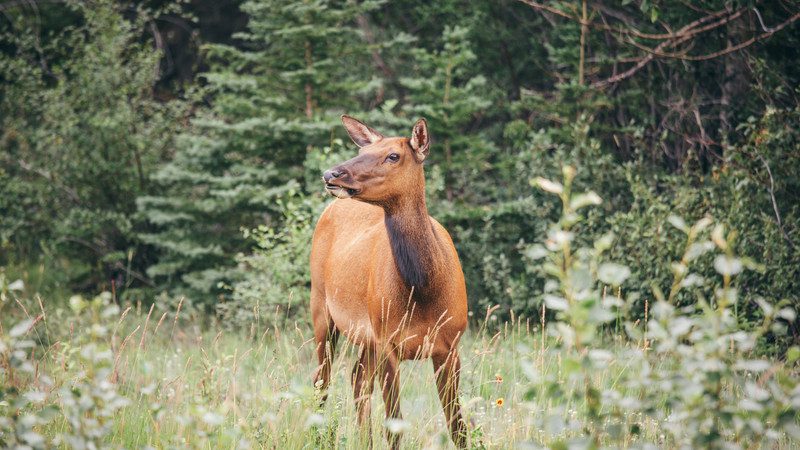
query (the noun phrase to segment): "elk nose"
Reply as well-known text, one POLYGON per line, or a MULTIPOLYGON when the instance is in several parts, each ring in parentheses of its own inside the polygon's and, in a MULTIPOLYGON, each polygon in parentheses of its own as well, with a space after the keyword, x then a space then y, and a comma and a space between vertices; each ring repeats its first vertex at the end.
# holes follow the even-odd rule
POLYGON ((324 182, 328 182, 333 179, 341 177, 345 172, 339 168, 336 168, 325 171, 323 175, 324 182))

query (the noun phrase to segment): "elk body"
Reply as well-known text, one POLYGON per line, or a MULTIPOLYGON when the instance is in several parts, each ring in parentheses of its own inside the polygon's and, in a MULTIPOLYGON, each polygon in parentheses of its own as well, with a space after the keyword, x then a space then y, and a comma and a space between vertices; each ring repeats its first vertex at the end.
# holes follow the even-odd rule
MULTIPOLYGON (((342 121, 351 138, 359 148, 358 156, 325 172, 324 179, 328 192, 337 197, 320 216, 314 234, 311 255, 311 309, 319 365, 314 375, 314 384, 324 391, 328 387, 336 342, 341 333, 359 347, 359 359, 353 370, 352 379, 359 424, 369 433, 370 399, 376 378, 382 389, 387 418, 401 418, 399 396, 399 361, 432 358, 438 392, 453 441, 459 447, 465 447, 467 437, 458 397, 460 363, 457 346, 467 324, 467 301, 464 277, 456 250, 447 231, 427 213, 423 161, 428 155, 430 143, 426 122, 422 119, 414 125, 411 137, 386 138, 358 120, 343 115, 342 121)), ((391 448, 398 448, 399 436, 389 435, 391 448)))

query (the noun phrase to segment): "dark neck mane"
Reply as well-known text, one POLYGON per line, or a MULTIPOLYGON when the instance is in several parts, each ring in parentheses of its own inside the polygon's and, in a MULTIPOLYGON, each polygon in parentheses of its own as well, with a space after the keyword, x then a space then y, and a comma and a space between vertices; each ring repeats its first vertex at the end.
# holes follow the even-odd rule
POLYGON ((392 251, 395 264, 400 275, 409 289, 413 287, 416 297, 430 291, 434 286, 437 262, 441 255, 442 249, 437 235, 434 230, 426 208, 424 196, 420 196, 385 207, 385 223, 389 236, 392 251))

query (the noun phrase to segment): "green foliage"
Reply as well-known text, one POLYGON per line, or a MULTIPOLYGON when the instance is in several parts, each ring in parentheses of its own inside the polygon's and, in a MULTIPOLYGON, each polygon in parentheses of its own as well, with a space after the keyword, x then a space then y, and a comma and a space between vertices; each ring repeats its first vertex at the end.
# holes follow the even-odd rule
MULTIPOLYGON (((107 448, 156 447, 254 447, 301 448, 311 442, 322 448, 358 449, 368 445, 356 422, 350 375, 357 349, 345 338, 338 348, 328 402, 320 409, 319 393, 308 380, 315 367, 313 330, 303 323, 267 325, 254 320, 238 329, 204 325, 201 316, 187 317, 185 309, 166 315, 127 303, 117 306, 108 292, 92 298, 44 299, 43 305, 61 304, 69 307, 45 307, 22 293, 19 282, 0 282, 0 445, 48 448, 55 446, 107 448)), ((764 330, 742 331, 719 301, 731 291, 687 311, 661 302, 653 305, 649 322, 630 322, 616 339, 602 329, 611 312, 628 309, 628 298, 602 294, 602 280, 618 282, 624 278, 624 269, 598 260, 596 275, 590 268, 589 286, 581 274, 612 241, 602 237, 598 246, 580 252, 577 233, 572 241, 545 242, 543 260, 559 264, 568 248, 572 267, 555 269, 571 288, 553 279, 549 292, 568 302, 555 321, 543 318, 544 331, 521 319, 488 329, 487 323, 496 323, 497 316, 487 315, 479 327, 471 327, 461 341, 462 369, 461 392, 475 447, 542 446, 561 449, 565 444, 591 446, 593 435, 606 447, 711 447, 739 437, 738 445, 760 444, 780 449, 797 446, 797 347, 792 347, 785 361, 759 359, 751 354, 755 337, 764 330), (560 338, 580 335, 582 351, 577 350, 578 341, 560 338)), ((404 418, 387 421, 373 412, 374 442, 385 431, 403 434, 403 444, 413 448, 451 446, 441 415, 441 407, 429 363, 404 361, 401 382, 404 418)), ((690 243, 729 242, 730 234, 708 231, 712 224, 694 225, 696 239, 690 243)), ((764 327, 792 318, 792 310, 763 303, 769 318, 764 327)), ((554 226, 550 235, 577 227, 568 219, 554 226)), ((737 266, 728 246, 716 256, 727 258, 728 268, 737 266)))
MULTIPOLYGON (((486 2, 427 1, 252 0, 241 4, 241 21, 221 26, 202 2, 170 3, 158 11, 103 2, 89 7, 79 2, 42 4, 40 14, 22 4, 5 8, 0 47, 0 262, 6 273, 25 280, 27 291, 99 291, 113 288, 121 297, 155 301, 159 308, 198 308, 248 320, 257 305, 304 304, 306 240, 322 202, 319 172, 356 154, 338 122, 343 112, 363 119, 387 135, 406 135, 415 118, 427 117, 434 143, 426 167, 429 210, 452 234, 466 274, 471 310, 477 311, 499 305, 498 316, 538 317, 548 279, 535 263, 533 245, 560 214, 542 193, 530 191, 530 180, 572 165, 578 169, 575 190, 594 190, 605 202, 576 225, 577 236, 613 233, 620 237, 608 251, 609 257, 630 268, 627 291, 640 294, 629 313, 642 320, 653 286, 669 291, 674 273, 666 263, 682 253, 686 237, 666 223, 672 214, 694 221, 709 215, 737 232, 736 254, 762 262, 764 270, 741 273, 735 317, 744 326, 757 326, 765 318, 756 301, 761 296, 798 303, 800 227, 798 205, 798 94, 798 30, 780 4, 736 2, 693 8, 674 2, 549 2, 546 9, 514 0, 486 2), (177 92, 166 92, 162 68, 181 62, 181 45, 166 23, 181 23, 194 33, 192 48, 203 48, 193 66, 180 69, 198 76, 177 92), (758 39, 736 51, 720 51, 753 38, 758 39)), ((692 261, 699 280, 694 289, 713 297, 714 260, 708 253, 692 261)), ((791 324, 788 335, 763 334, 759 350, 779 354, 798 339, 797 327, 791 324)), ((693 292, 680 291, 674 300, 681 307, 694 304, 693 292)))
POLYGON ((319 173, 348 158, 352 151, 341 139, 334 139, 330 145, 309 153, 304 164, 306 190, 313 193, 296 192, 279 202, 283 216, 273 226, 261 225, 251 230, 245 229, 242 235, 255 245, 251 252, 237 254, 238 265, 232 284, 225 287, 230 290, 230 295, 216 306, 223 324, 230 327, 250 327, 253 323, 279 325, 306 315, 309 298, 310 281, 309 262, 312 238, 316 221, 327 204, 328 195, 315 188, 319 183, 319 173))
MULTIPOLYGON (((137 201, 143 217, 156 229, 140 237, 160 250, 158 261, 146 270, 162 287, 187 296, 196 304, 211 307, 220 299, 227 298, 229 291, 224 289, 240 276, 233 255, 248 250, 250 240, 241 235, 241 229, 277 229, 291 213, 284 210, 303 189, 305 158, 330 141, 334 128, 338 128, 338 115, 358 107, 357 95, 368 95, 374 88, 369 73, 353 71, 348 67, 363 63, 367 50, 354 24, 355 17, 375 8, 379 3, 343 4, 339 2, 318 1, 312 2, 247 2, 242 7, 250 16, 248 31, 238 36, 249 44, 243 48, 218 45, 207 46, 207 53, 213 68, 202 76, 208 83, 201 94, 213 100, 213 106, 198 113, 189 131, 179 139, 175 158, 152 178, 162 189, 158 195, 140 197, 137 201), (357 96, 348 101, 339 96, 340 92, 354 92, 357 96)), ((236 301, 252 297, 254 287, 241 286, 236 301)), ((301 248, 281 256, 291 257, 304 253, 301 248)), ((298 261, 286 261, 284 267, 298 265, 298 261)), ((259 278, 255 272, 244 277, 259 278)))
POLYGON ((184 105, 181 101, 162 102, 155 99, 152 87, 157 79, 160 54, 137 39, 147 21, 146 10, 132 21, 124 19, 116 3, 104 1, 89 6, 79 2, 69 2, 65 9, 81 17, 82 25, 64 28, 42 48, 37 36, 26 25, 22 17, 15 25, 29 31, 18 33, 7 29, 0 36, 0 44, 14 51, 0 53, 0 147, 0 208, 4 216, 0 230, 0 246, 4 249, 1 261, 7 264, 6 249, 14 257, 36 259, 38 255, 69 258, 89 267, 86 272, 76 271, 71 281, 78 286, 105 284, 113 278, 119 287, 135 284, 135 272, 128 269, 148 257, 135 234, 140 225, 133 217, 136 197, 152 191, 150 175, 168 156, 184 105))
MULTIPOLYGON (((115 419, 120 410, 129 405, 130 401, 118 391, 118 386, 113 381, 116 369, 114 355, 107 340, 112 331, 106 324, 109 318, 119 314, 119 307, 110 303, 111 294, 106 292, 88 302, 77 295, 70 300, 74 319, 86 322, 86 326, 68 341, 62 341, 54 350, 63 367, 74 368, 75 374, 69 383, 56 385, 56 380, 50 375, 41 373, 36 353, 44 338, 35 329, 40 321, 46 321, 44 309, 36 319, 27 319, 15 324, 7 334, 0 334, 0 444, 8 448, 50 448, 63 445, 72 448, 107 448, 106 441, 112 433, 115 419), (58 432, 50 434, 41 431, 53 426, 58 432)), ((7 308, 10 302, 3 299, 0 310, 7 308)))
POLYGON ((534 254, 545 259, 542 268, 553 280, 546 285, 545 306, 556 311, 556 320, 547 327, 558 343, 551 351, 564 359, 565 372, 542 372, 529 363, 527 371, 533 385, 527 396, 565 397, 566 404, 582 404, 576 415, 566 417, 563 408, 555 408, 540 422, 547 431, 546 447, 559 448, 580 445, 585 447, 647 445, 648 440, 641 437, 642 424, 654 420, 663 434, 654 445, 721 448, 754 445, 777 446, 783 438, 800 439, 800 430, 797 426, 799 389, 795 373, 796 349, 786 363, 752 357, 758 339, 770 330, 780 334, 786 331, 784 321, 793 322, 796 314, 794 308, 759 300, 765 319, 755 330, 742 330, 734 311, 740 299, 734 282, 745 269, 758 269, 758 264, 734 254, 735 232, 726 233, 723 225, 717 224, 708 236, 711 218, 703 218, 690 227, 680 217, 672 216, 667 220, 686 237, 684 256, 672 264, 673 280, 668 296, 655 286, 651 318, 645 317, 644 327, 639 321, 624 321, 625 338, 642 345, 617 356, 605 349, 601 337, 604 324, 612 322, 629 309, 638 296, 607 295, 603 285, 617 289, 632 275, 628 266, 602 261, 602 254, 612 246, 613 236, 607 235, 595 241, 593 248, 577 247, 574 226, 583 220, 578 209, 602 201, 595 193, 571 194, 574 169, 565 165, 563 184, 539 178, 536 183, 545 191, 559 195, 563 205, 560 221, 552 226, 544 244, 534 254), (713 265, 722 280, 715 283, 711 297, 694 288, 704 280, 691 270, 694 260, 716 249, 713 265), (617 358, 623 358, 630 369, 619 375, 611 387, 598 388, 592 374, 607 367, 617 358), (694 302, 682 307, 675 304, 681 290, 695 291, 694 302))
MULTIPOLYGON (((307 321, 308 257, 315 221, 326 204, 320 172, 357 154, 338 122, 343 112, 360 118, 387 135, 406 135, 417 117, 427 118, 434 143, 426 163, 428 207, 452 234, 466 274, 473 326, 462 341, 462 390, 474 440, 490 447, 520 444, 554 448, 794 448, 800 438, 796 307, 800 275, 800 90, 800 28, 785 2, 706 2, 701 8, 674 1, 440 1, 248 0, 224 27, 212 16, 231 2, 164 2, 158 11, 136 2, 9 2, 0 20, 0 447, 175 447, 363 448, 367 445, 356 427, 349 383, 351 344, 343 344, 329 403, 323 410, 308 377, 315 365, 307 321), (174 64, 197 78, 168 88, 164 68, 174 64), (186 45, 166 23, 187 29, 198 58, 185 58, 186 45), (565 176, 560 184, 544 178, 559 171, 565 176)), ((429 371, 411 370, 402 389, 411 406, 406 419, 373 423, 418 448, 450 442, 436 416, 441 411, 429 371)))
POLYGON ((475 71, 474 64, 476 59, 468 39, 468 29, 461 27, 445 27, 441 40, 442 48, 435 51, 420 49, 412 51, 415 77, 407 76, 400 79, 401 85, 408 90, 408 101, 404 108, 410 117, 426 117, 431 134, 435 137, 437 149, 432 154, 432 161, 440 166, 444 176, 445 199, 452 201, 457 191, 460 199, 469 201, 472 195, 480 194, 483 189, 471 187, 469 182, 475 174, 487 167, 494 146, 478 132, 470 132, 471 125, 480 118, 482 111, 491 105, 492 98, 487 93, 486 79, 475 71))
POLYGON ((233 284, 231 297, 229 301, 217 304, 217 311, 221 314, 223 323, 230 326, 247 326, 266 317, 270 322, 274 322, 275 317, 286 319, 302 316, 301 311, 306 311, 309 299, 310 277, 308 266, 314 224, 324 205, 319 197, 311 196, 304 198, 288 198, 283 208, 285 216, 279 227, 269 227, 264 225, 252 230, 245 230, 244 237, 254 240, 256 246, 253 253, 239 256, 238 261, 242 268, 242 277, 233 284), (276 309, 283 309, 280 314, 276 314, 276 309))

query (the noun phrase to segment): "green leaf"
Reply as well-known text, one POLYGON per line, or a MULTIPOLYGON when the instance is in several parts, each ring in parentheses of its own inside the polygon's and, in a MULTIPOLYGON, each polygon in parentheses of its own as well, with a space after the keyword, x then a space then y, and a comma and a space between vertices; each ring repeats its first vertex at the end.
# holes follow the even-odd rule
POLYGON ((536 244, 527 247, 523 252, 524 256, 533 261, 541 259, 545 257, 549 254, 549 251, 541 245, 536 244))
POLYGON ((534 178, 536 179, 531 180, 531 184, 538 187, 547 192, 553 193, 559 195, 563 192, 563 186, 559 183, 548 180, 541 177, 534 178))
POLYGON ((774 306, 764 299, 760 297, 755 299, 755 302, 760 306, 763 311, 765 316, 770 318, 773 314, 774 310, 774 306))
POLYGON ((732 276, 740 273, 743 267, 742 262, 737 258, 731 256, 725 255, 720 255, 715 258, 714 265, 715 270, 719 273, 724 276, 732 276))
POLYGON ((668 222, 681 231, 687 234, 690 232, 690 229, 684 220, 680 217, 676 215, 670 215, 667 219, 668 222))
POLYGON ((385 420, 385 426, 388 432, 392 434, 401 434, 406 431, 410 428, 410 424, 406 421, 402 419, 398 418, 390 418, 385 420))
POLYGON ((764 360, 741 360, 735 364, 735 368, 739 370, 743 370, 753 372, 761 372, 765 371, 771 367, 771 365, 768 361, 764 360))
POLYGON ((688 261, 692 261, 706 253, 714 249, 714 244, 709 241, 703 241, 691 244, 687 250, 685 256, 688 261))
POLYGON ((789 322, 794 322, 796 318, 796 313, 794 309, 789 307, 784 307, 786 308, 782 308, 778 311, 777 316, 789 322))
POLYGON ((87 305, 86 301, 84 300, 82 296, 78 295, 74 295, 70 297, 69 302, 70 307, 76 314, 81 312, 87 305))
POLYGON ((612 232, 609 232, 604 235, 594 243, 594 247, 598 252, 602 252, 609 249, 611 246, 616 235, 612 232))
POLYGON ((33 319, 27 319, 20 322, 12 328, 9 332, 9 336, 13 338, 19 337, 23 335, 28 332, 33 325, 34 321, 33 319))
POLYGON ((548 309, 559 311, 564 311, 568 309, 568 304, 567 300, 561 297, 550 294, 546 294, 543 298, 545 304, 548 309))
POLYGON ((691 230, 695 235, 699 233, 705 229, 714 222, 710 217, 706 216, 699 220, 692 226, 691 230))
POLYGON ((25 286, 23 280, 19 279, 18 279, 8 285, 8 290, 13 291, 23 291, 25 286))
POLYGON ((599 205, 603 202, 600 196, 593 191, 591 191, 584 193, 575 195, 570 202, 570 206, 573 210, 577 210, 586 206, 593 205, 599 205))
POLYGON ((727 242, 724 235, 724 226, 721 224, 717 224, 712 231, 711 234, 712 241, 723 251, 727 249, 727 242))
POLYGON ((576 267, 570 270, 570 275, 572 282, 572 288, 578 292, 587 290, 592 287, 593 283, 594 283, 590 272, 587 268, 580 267, 576 267))
POLYGON ((603 263, 598 269, 598 278, 605 283, 616 287, 621 285, 631 274, 630 269, 626 266, 615 263, 603 263))
POLYGON ((788 349, 786 353, 786 357, 787 363, 792 363, 800 359, 800 347, 798 346, 793 346, 788 349))

